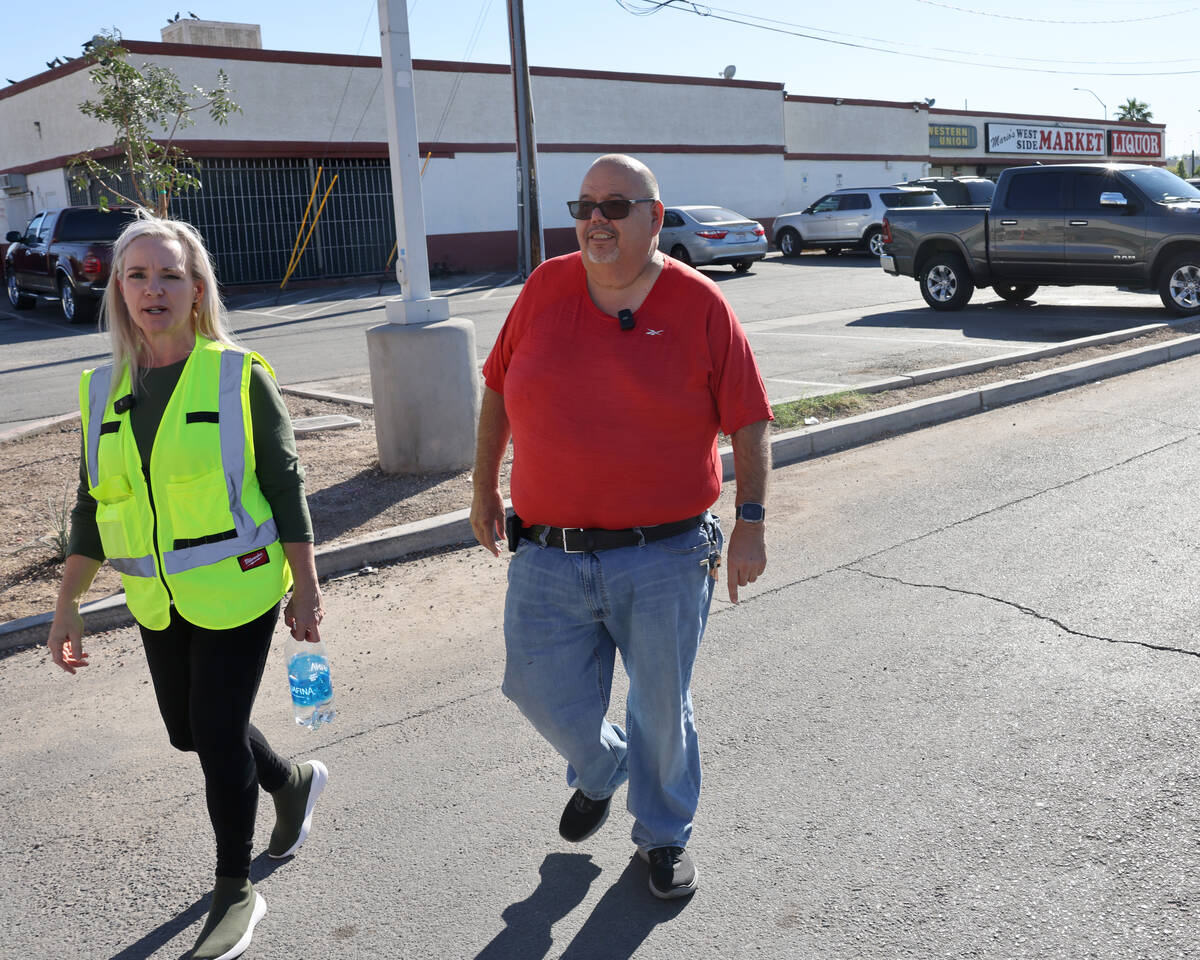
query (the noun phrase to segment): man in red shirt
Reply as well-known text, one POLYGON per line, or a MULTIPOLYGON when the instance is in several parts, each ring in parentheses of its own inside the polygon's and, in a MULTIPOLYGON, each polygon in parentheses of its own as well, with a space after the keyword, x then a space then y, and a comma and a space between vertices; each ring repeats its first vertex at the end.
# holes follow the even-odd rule
POLYGON ((735 315, 713 282, 656 249, 664 209, 652 171, 633 157, 609 155, 594 161, 571 208, 581 252, 546 261, 530 276, 486 362, 470 523, 480 543, 496 555, 506 520, 498 473, 510 435, 513 440, 511 551, 505 615, 506 665, 503 691, 568 762, 567 782, 575 791, 560 819, 560 835, 575 843, 592 835, 607 818, 612 793, 627 779, 633 841, 650 867, 650 891, 662 898, 686 896, 696 889, 697 871, 686 849, 700 792, 700 762, 690 694, 691 673, 710 605, 724 540, 716 517, 708 512, 720 492, 719 430, 733 438, 738 518, 730 538, 726 563, 730 601, 765 570, 764 507, 770 456, 766 430, 772 414, 755 360, 735 315), (625 729, 606 719, 617 650, 630 677, 625 729))

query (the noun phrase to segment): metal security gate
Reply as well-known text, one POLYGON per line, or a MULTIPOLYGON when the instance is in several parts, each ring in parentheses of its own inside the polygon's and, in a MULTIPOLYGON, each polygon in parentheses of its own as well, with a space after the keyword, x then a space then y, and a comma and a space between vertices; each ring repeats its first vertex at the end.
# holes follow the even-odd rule
MULTIPOLYGON (((224 285, 280 281, 284 278, 319 167, 323 171, 301 240, 306 236, 314 214, 335 174, 339 176, 291 280, 385 274, 395 235, 389 164, 386 159, 338 159, 300 158, 226 159, 216 158, 200 161, 195 172, 204 188, 172 198, 170 215, 193 224, 200 231, 215 262, 219 281, 224 285)), ((84 191, 71 184, 72 204, 95 204, 104 191, 94 184, 84 191)))

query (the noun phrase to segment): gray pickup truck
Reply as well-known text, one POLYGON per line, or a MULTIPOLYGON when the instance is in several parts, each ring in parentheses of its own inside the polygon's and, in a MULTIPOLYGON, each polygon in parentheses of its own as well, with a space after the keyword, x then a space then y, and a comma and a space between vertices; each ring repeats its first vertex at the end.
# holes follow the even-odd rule
POLYGON ((991 286, 1003 299, 1017 303, 1031 296, 1038 286, 1102 285, 1158 293, 1167 309, 1178 315, 1200 314, 1200 190, 1163 168, 1128 163, 1080 164, 1009 168, 1001 173, 990 207, 930 207, 890 209, 883 223, 884 254, 880 263, 887 273, 917 278, 924 300, 935 310, 959 310, 967 304, 977 286, 991 286))

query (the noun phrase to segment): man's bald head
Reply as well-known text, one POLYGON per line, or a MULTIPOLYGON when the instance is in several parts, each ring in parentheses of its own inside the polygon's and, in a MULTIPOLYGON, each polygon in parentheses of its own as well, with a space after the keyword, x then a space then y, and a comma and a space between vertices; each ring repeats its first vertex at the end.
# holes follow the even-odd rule
POLYGON ((595 160, 589 169, 589 174, 602 166, 614 168, 619 170, 636 182, 639 188, 639 196, 651 198, 656 200, 660 199, 659 186, 657 180, 649 167, 634 157, 622 154, 608 154, 600 157, 595 160))

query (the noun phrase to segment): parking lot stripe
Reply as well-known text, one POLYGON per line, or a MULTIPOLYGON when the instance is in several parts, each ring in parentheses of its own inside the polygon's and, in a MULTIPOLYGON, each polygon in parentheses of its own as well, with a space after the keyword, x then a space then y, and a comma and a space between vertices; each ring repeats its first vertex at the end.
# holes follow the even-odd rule
POLYGON ((494 271, 483 275, 472 282, 447 290, 439 290, 433 291, 433 295, 443 297, 450 297, 455 295, 462 291, 474 289, 482 285, 483 281, 495 275, 494 271))
POLYGON ((851 385, 843 383, 834 383, 806 380, 795 380, 778 377, 764 377, 765 380, 794 385, 807 385, 831 388, 842 390, 847 389, 851 389, 851 385))
MULTIPOLYGON (((481 300, 490 298, 500 290, 508 286, 514 280, 519 280, 519 274, 515 274, 510 276, 500 283, 495 285, 487 292, 480 297, 481 300)), ((517 295, 513 294, 514 298, 517 295)))
POLYGON ((978 349, 995 350, 999 345, 1002 349, 1006 346, 1017 350, 1018 344, 991 341, 984 343, 977 343, 967 340, 939 340, 908 338, 878 337, 859 335, 797 333, 788 333, 776 331, 760 331, 750 328, 747 332, 750 337, 761 336, 779 336, 797 338, 826 339, 839 339, 857 341, 872 341, 890 343, 903 343, 973 347, 978 349))

